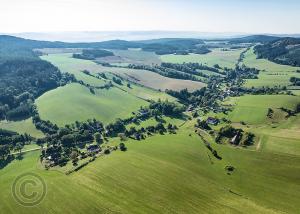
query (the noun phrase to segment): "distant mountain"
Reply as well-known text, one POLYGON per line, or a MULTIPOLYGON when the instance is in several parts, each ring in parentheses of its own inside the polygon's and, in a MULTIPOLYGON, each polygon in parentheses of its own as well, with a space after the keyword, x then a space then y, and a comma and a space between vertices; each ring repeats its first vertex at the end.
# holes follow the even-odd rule
POLYGON ((102 42, 84 43, 72 43, 58 42, 40 41, 20 38, 12 36, 0 35, 0 62, 6 59, 15 58, 36 58, 36 55, 31 50, 41 48, 92 48, 115 49, 120 49, 137 48, 143 45, 136 42, 132 42, 123 40, 114 40, 102 42))
POLYGON ((160 44, 168 44, 181 43, 198 44, 204 44, 204 43, 201 39, 191 38, 160 38, 158 39, 142 40, 137 41, 140 43, 147 44, 155 44, 153 43, 160 44))
POLYGON ((20 33, 12 34, 13 36, 25 38, 34 40, 55 41, 71 42, 75 43, 82 42, 96 42, 112 40, 120 39, 122 40, 133 41, 154 39, 165 38, 196 38, 207 39, 234 38, 248 35, 249 34, 235 33, 222 33, 208 32, 186 31, 76 31, 72 32, 34 32, 20 33))
POLYGON ((168 38, 152 40, 134 41, 117 40, 113 40, 100 42, 82 43, 74 43, 42 41, 33 40, 20 38, 12 36, 0 35, 0 56, 6 56, 6 57, 10 55, 22 57, 26 56, 29 57, 35 57, 31 49, 46 48, 95 48, 102 49, 121 49, 125 50, 129 48, 141 48, 146 51, 152 51, 158 54, 171 54, 175 53, 186 54, 191 50, 196 50, 198 48, 197 45, 205 43, 200 39, 168 38))
POLYGON ((257 54, 258 58, 264 58, 272 61, 277 63, 295 66, 300 66, 300 38, 292 38, 288 37, 286 38, 281 38, 263 45, 259 45, 254 48, 256 54, 257 54))
POLYGON ((234 44, 235 43, 265 43, 274 41, 280 39, 280 37, 276 36, 260 35, 250 35, 252 36, 248 36, 239 38, 229 39, 230 43, 234 44))

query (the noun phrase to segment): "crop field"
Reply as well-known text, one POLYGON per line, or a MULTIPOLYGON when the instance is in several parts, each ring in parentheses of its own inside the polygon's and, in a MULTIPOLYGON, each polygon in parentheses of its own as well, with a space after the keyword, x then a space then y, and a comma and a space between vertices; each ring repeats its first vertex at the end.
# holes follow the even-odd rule
POLYGON ((81 80, 91 85, 103 85, 104 81, 88 76, 80 71, 84 70, 88 70, 92 73, 97 73, 101 72, 110 73, 114 73, 139 84, 151 88, 164 91, 165 89, 180 90, 186 88, 191 91, 204 87, 205 85, 204 83, 195 81, 174 79, 162 76, 156 73, 149 71, 123 68, 111 67, 105 67, 88 60, 75 59, 71 57, 71 54, 49 54, 51 55, 41 57, 44 59, 52 63, 61 69, 61 71, 73 73, 77 79, 81 80))
POLYGON ((281 95, 248 95, 237 98, 236 102, 236 106, 234 107, 233 111, 229 113, 229 119, 233 122, 240 122, 242 121, 251 124, 259 124, 266 123, 268 108, 276 109, 282 107, 288 108, 293 110, 296 106, 296 104, 300 102, 300 97, 295 96, 281 95))
POLYGON ((28 119, 20 121, 0 121, 0 129, 5 129, 17 132, 22 134, 26 133, 29 134, 34 137, 43 137, 44 135, 41 131, 37 130, 34 125, 31 118, 28 119))
POLYGON ((66 124, 74 123, 76 120, 81 121, 86 121, 84 120, 95 118, 105 123, 111 122, 117 118, 125 118, 130 115, 132 111, 137 111, 139 107, 148 104, 145 101, 127 93, 125 93, 121 90, 116 88, 95 90, 95 95, 90 92, 89 89, 79 84, 70 84, 48 92, 44 94, 36 100, 36 102, 41 118, 45 120, 49 120, 60 126, 64 126, 66 124))
POLYGON ((97 60, 100 62, 105 62, 116 65, 120 65, 121 66, 125 64, 142 64, 151 65, 160 64, 161 62, 159 56, 152 52, 148 52, 140 50, 132 49, 128 50, 109 50, 113 52, 115 56, 109 57, 104 57, 97 60))
POLYGON ((248 213, 274 213, 283 211, 293 213, 299 211, 299 174, 295 174, 299 169, 300 157, 281 154, 274 154, 270 152, 255 152, 244 150, 239 150, 226 146, 213 143, 213 147, 222 156, 222 160, 218 160, 213 157, 197 135, 193 133, 191 123, 187 123, 177 135, 158 135, 140 142, 132 141, 127 142, 128 152, 117 151, 108 156, 101 157, 81 170, 68 176, 56 171, 41 170, 38 164, 39 152, 30 152, 25 154, 22 161, 15 161, 0 171, 1 181, 0 185, 2 193, 0 197, 1 201, 0 208, 3 212, 26 212, 29 208, 31 213, 39 213, 45 210, 53 212, 65 212, 70 213, 74 211, 74 204, 76 204, 76 211, 90 213, 101 212, 112 213, 116 212, 125 213, 171 213, 179 210, 185 213, 197 213, 201 210, 206 209, 213 213, 220 212, 226 212, 235 213, 242 212, 246 209, 248 213), (11 196, 11 186, 15 177, 26 172, 32 172, 41 176, 47 185, 47 193, 45 199, 37 206, 28 208, 18 205, 11 196), (232 164, 236 169, 231 175, 227 174, 224 167, 232 164), (286 190, 289 189, 289 193, 282 197, 286 190), (144 188, 149 185, 152 188, 144 188))
POLYGON ((177 90, 178 91, 186 88, 190 91, 193 91, 201 88, 205 86, 206 85, 205 83, 187 80, 183 80, 170 78, 162 76, 156 73, 144 70, 130 69, 123 68, 120 68, 116 69, 107 69, 107 71, 109 71, 113 73, 121 76, 124 78, 137 83, 143 85, 147 87, 152 88, 163 91, 167 89, 177 90))
POLYGON ((178 55, 165 55, 161 56, 161 60, 164 62, 176 63, 180 63, 189 62, 207 64, 205 65, 212 66, 216 64, 217 64, 223 68, 225 67, 230 68, 234 68, 241 53, 244 49, 240 49, 224 51, 223 50, 218 48, 219 49, 212 49, 212 52, 205 54, 201 55, 201 54, 178 55))

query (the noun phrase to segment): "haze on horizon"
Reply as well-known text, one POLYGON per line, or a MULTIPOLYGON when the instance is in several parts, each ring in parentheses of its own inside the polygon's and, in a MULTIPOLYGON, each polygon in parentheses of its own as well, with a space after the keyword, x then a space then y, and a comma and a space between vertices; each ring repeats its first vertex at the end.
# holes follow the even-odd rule
POLYGON ((294 0, 266 0, 262 1, 256 0, 247 1, 241 0, 226 0, 228 1, 216 0, 207 1, 201 0, 83 0, 0 0, 1 5, 0 10, 0 33, 38 32, 87 31, 152 31, 156 30, 169 31, 188 31, 211 32, 227 32, 256 33, 289 34, 300 33, 300 25, 295 24, 300 18, 300 1, 294 0))

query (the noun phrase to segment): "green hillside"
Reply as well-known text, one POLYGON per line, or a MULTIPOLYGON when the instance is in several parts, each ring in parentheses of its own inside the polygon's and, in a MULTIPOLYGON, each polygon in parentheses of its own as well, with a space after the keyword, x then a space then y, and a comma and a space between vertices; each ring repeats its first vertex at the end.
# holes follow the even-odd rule
POLYGON ((95 90, 95 94, 92 94, 89 89, 79 84, 69 84, 69 85, 47 92, 35 101, 42 119, 51 121, 61 126, 79 121, 84 121, 88 119, 95 118, 105 123, 111 122, 117 118, 125 118, 131 115, 131 112, 139 109, 139 107, 148 104, 145 101, 116 88, 95 90))
POLYGON ((2 211, 13 212, 25 212, 29 209, 16 204, 10 193, 10 188, 14 177, 25 172, 33 172, 41 176, 47 184, 47 194, 44 202, 30 209, 31 213, 38 213, 45 209, 54 212, 69 211, 74 212, 74 204, 76 204, 76 212, 84 211, 88 213, 100 212, 145 213, 167 213, 172 212, 197 213, 204 209, 211 213, 227 212, 234 213, 246 212, 251 213, 274 213, 282 211, 296 213, 298 209, 299 199, 298 195, 299 181, 299 175, 295 174, 300 163, 300 156, 278 155, 268 152, 255 152, 244 150, 239 150, 225 146, 214 144, 212 145, 224 159, 218 160, 213 157, 197 135, 187 136, 192 132, 190 125, 186 124, 183 130, 176 135, 155 136, 142 142, 127 142, 128 152, 116 152, 108 156, 99 158, 93 163, 78 172, 68 176, 54 171, 47 171, 37 168, 38 151, 26 154, 22 162, 15 161, 7 167, 0 171, 2 193, 0 199, 7 202, 0 205, 2 211), (237 168, 231 175, 227 175, 224 166, 231 165, 237 168), (289 193, 282 197, 277 196, 284 194, 288 188, 289 193))
MULTIPOLYGON (((287 108, 293 110, 300 101, 300 97, 296 96, 278 95, 249 95, 243 96, 237 99, 233 99, 236 101, 236 105, 233 110, 233 111, 229 113, 229 119, 233 122, 239 122, 243 121, 247 123, 254 124, 260 124, 267 123, 267 118, 268 108, 271 108, 275 110, 282 107, 287 108)), ((281 110, 281 114, 285 114, 281 110)))

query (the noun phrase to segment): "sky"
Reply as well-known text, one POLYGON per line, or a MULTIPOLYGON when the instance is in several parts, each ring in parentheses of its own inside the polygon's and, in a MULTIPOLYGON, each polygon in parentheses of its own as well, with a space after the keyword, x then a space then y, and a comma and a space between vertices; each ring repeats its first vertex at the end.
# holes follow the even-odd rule
POLYGON ((0 33, 38 32, 73 31, 152 31, 156 30, 167 31, 188 31, 211 32, 266 33, 282 33, 287 34, 300 33, 300 0, 200 0, 0 0, 0 33))

